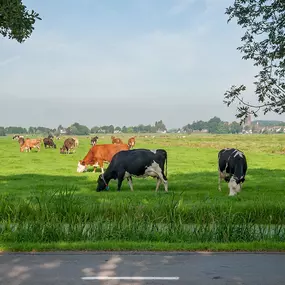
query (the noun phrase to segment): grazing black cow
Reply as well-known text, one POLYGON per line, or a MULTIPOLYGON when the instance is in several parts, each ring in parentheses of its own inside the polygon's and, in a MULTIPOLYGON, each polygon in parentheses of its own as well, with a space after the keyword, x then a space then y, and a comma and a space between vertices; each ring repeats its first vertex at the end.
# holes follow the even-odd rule
POLYGON ((242 187, 242 183, 245 181, 245 177, 247 169, 247 161, 244 153, 234 148, 226 148, 221 150, 218 154, 218 160, 219 180, 218 178, 219 191, 221 191, 221 180, 224 179, 228 184, 229 190, 230 188, 229 196, 233 196, 240 192, 242 187))
POLYGON ((54 142, 52 138, 44 138, 43 141, 45 148, 48 146, 51 147, 56 148, 56 144, 54 142))
POLYGON ((164 183, 164 187, 166 192, 168 191, 167 170, 167 152, 162 149, 153 150, 141 149, 134 149, 132 150, 120 151, 114 155, 109 165, 104 174, 100 174, 100 175, 97 181, 97 192, 101 191, 108 188, 108 184, 111 179, 118 179, 118 186, 117 190, 120 191, 123 180, 125 177, 128 181, 131 191, 133 191, 132 176, 142 177, 144 178, 150 176, 157 179, 156 190, 157 191, 162 181, 164 183), (164 165, 166 162, 166 176, 164 173, 164 165))
POLYGON ((99 140, 98 136, 94 136, 96 137, 91 138, 91 144, 92 146, 96 145, 98 138, 99 140))

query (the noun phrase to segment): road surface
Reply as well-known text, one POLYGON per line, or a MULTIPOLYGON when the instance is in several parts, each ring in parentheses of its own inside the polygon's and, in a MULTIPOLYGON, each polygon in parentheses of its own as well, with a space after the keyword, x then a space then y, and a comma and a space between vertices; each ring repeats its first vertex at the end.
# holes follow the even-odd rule
POLYGON ((7 285, 88 285, 96 284, 125 285, 129 284, 138 285, 152 284, 197 285, 285 285, 285 254, 279 253, 190 253, 154 253, 114 252, 110 253, 82 252, 55 252, 53 253, 0 253, 0 284, 7 285))

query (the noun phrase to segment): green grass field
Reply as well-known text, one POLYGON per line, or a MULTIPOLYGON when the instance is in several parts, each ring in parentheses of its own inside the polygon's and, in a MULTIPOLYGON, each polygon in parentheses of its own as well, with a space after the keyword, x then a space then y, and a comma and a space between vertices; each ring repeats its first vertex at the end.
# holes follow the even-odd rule
MULTIPOLYGON (((124 180, 121 192, 117 192, 117 181, 111 181, 109 191, 97 193, 96 186, 100 168, 96 172, 76 173, 77 161, 83 158, 90 148, 90 140, 86 137, 79 137, 79 147, 74 154, 63 155, 58 152, 64 140, 55 141, 58 149, 44 149, 43 144, 39 153, 35 149, 30 153, 20 153, 18 142, 12 140, 11 136, 0 139, 1 168, 0 173, 0 249, 5 250, 52 250, 56 249, 105 250, 128 249, 139 250, 285 250, 285 158, 283 154, 284 144, 284 135, 189 135, 184 138, 175 135, 149 136, 138 136, 135 148, 164 148, 168 153, 168 171, 169 193, 165 193, 162 184, 158 193, 154 193, 156 182, 153 178, 142 179, 133 178, 134 192, 130 191, 128 184, 124 180), (222 182, 222 193, 218 189, 217 152, 224 147, 236 147, 245 153, 248 163, 248 170, 245 183, 241 193, 235 197, 230 197, 226 182, 222 182)), ((98 143, 111 143, 110 135, 101 135, 98 143)), ((129 136, 119 135, 126 142, 129 136)))

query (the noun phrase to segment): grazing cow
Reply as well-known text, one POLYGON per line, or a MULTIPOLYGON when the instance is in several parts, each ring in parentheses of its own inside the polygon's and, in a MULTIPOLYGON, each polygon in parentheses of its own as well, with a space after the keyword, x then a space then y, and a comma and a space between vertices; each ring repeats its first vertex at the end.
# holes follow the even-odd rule
POLYGON ((228 184, 229 190, 230 188, 229 196, 233 196, 240 192, 242 187, 242 183, 245 181, 245 177, 247 170, 247 161, 244 153, 234 148, 225 148, 218 152, 218 168, 219 172, 218 187, 219 191, 221 191, 221 180, 224 179, 228 184))
POLYGON ((51 147, 56 148, 56 144, 54 142, 52 138, 44 138, 43 141, 45 148, 47 148, 47 146, 51 147))
POLYGON ((79 141, 76 137, 72 137, 73 140, 74 138, 75 143, 75 147, 78 147, 79 145, 79 141))
POLYGON ((39 152, 40 150, 41 139, 30 139, 28 138, 25 140, 21 138, 20 137, 18 141, 20 145, 20 152, 23 152, 25 150, 30 152, 32 148, 37 148, 39 152))
POLYGON ((79 161, 78 163, 77 170, 78 173, 81 173, 87 170, 87 166, 90 165, 94 167, 94 173, 99 164, 100 167, 102 173, 104 173, 103 163, 105 162, 109 162, 111 161, 113 156, 118 152, 122 150, 128 150, 129 146, 126 144, 99 144, 101 145, 96 145, 90 148, 90 149, 84 158, 84 159, 79 161))
POLYGON ((136 142, 135 140, 136 136, 129 138, 128 142, 129 148, 130 146, 130 149, 134 147, 136 142))
POLYGON ((116 154, 109 165, 104 174, 100 174, 97 181, 97 193, 107 188, 108 190, 108 184, 111 179, 118 179, 118 186, 117 190, 120 191, 123 180, 125 177, 128 181, 131 191, 133 191, 132 176, 142 177, 144 178, 150 176, 157 179, 156 188, 156 193, 161 183, 164 183, 164 187, 166 192, 168 192, 167 169, 167 152, 162 149, 153 150, 141 149, 134 149, 127 151, 121 151, 116 154), (164 173, 164 165, 166 162, 166 176, 164 173))
POLYGON ((60 149, 60 153, 63 154, 67 153, 69 154, 71 150, 74 150, 75 146, 75 140, 72 138, 67 138, 64 142, 63 146, 60 149))
POLYGON ((112 142, 112 144, 123 144, 123 141, 119 138, 117 138, 113 136, 111 136, 112 142))
POLYGON ((97 142, 99 138, 97 137, 99 136, 94 136, 96 137, 91 138, 91 144, 92 146, 96 145, 97 142))

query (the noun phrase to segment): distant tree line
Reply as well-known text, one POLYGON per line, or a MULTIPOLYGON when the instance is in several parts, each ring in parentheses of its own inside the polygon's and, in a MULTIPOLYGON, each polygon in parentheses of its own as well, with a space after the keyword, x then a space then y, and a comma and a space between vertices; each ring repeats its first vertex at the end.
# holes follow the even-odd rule
MULTIPOLYGON (((247 126, 244 127, 235 121, 230 123, 222 121, 220 118, 215 116, 208 121, 204 121, 200 120, 186 125, 181 128, 168 130, 162 120, 156 121, 154 125, 146 125, 140 124, 136 126, 125 126, 121 127, 112 125, 95 126, 90 129, 86 126, 76 122, 66 128, 60 125, 55 129, 44 127, 29 127, 28 129, 14 126, 5 127, 0 127, 0 136, 4 136, 8 134, 16 134, 47 135, 51 134, 55 136, 66 135, 84 135, 106 133, 155 133, 162 132, 175 133, 179 132, 190 133, 199 131, 202 132, 207 132, 217 134, 236 134, 242 132, 243 129, 250 128, 247 126)), ((285 122, 277 121, 265 121, 260 120, 258 121, 253 121, 253 126, 257 122, 261 125, 267 126, 272 125, 285 126, 285 122)))
POLYGON ((191 124, 188 124, 181 129, 185 132, 190 133, 194 131, 198 131, 207 130, 207 132, 211 133, 222 134, 226 134, 230 133, 233 134, 240 133, 242 130, 242 126, 238 123, 234 121, 233 123, 224 122, 219 118, 215 116, 208 121, 204 121, 200 120, 201 121, 195 121, 191 124))

